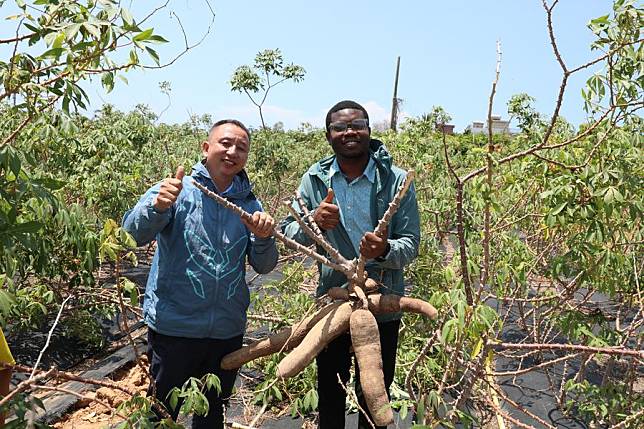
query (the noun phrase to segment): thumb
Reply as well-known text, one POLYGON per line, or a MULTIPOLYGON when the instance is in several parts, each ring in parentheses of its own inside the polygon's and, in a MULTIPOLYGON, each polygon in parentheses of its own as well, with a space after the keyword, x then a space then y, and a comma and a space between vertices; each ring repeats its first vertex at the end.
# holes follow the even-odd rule
POLYGON ((333 201, 334 196, 334 192, 332 188, 328 188, 328 192, 327 195, 323 201, 327 203, 332 203, 333 201))
POLYGON ((185 171, 183 166, 179 166, 177 169, 175 176, 176 179, 182 180, 185 174, 185 171))

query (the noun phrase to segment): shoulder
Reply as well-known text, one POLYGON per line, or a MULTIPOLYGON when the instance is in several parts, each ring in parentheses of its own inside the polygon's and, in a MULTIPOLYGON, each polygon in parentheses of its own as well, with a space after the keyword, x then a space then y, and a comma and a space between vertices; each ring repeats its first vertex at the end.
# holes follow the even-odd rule
POLYGON ((335 158, 335 155, 331 155, 324 158, 311 165, 307 171, 306 170, 305 176, 326 175, 335 158))
POLYGON ((301 184, 304 186, 312 186, 313 182, 317 179, 324 183, 328 181, 328 176, 329 170, 336 156, 332 155, 322 159, 310 166, 306 172, 302 175, 301 184))
POLYGON ((390 170, 390 174, 394 177, 396 181, 404 181, 407 176, 407 171, 397 166, 393 165, 391 165, 389 169, 390 170))

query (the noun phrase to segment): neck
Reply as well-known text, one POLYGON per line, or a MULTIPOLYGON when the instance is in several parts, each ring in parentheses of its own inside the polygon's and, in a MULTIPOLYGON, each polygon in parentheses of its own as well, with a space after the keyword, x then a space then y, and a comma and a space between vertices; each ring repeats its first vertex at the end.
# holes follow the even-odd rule
POLYGON ((362 175, 369 161, 369 156, 368 153, 365 157, 359 158, 337 158, 338 164, 343 174, 350 180, 352 180, 362 175))
POLYGON ((222 178, 214 178, 212 179, 215 185, 217 190, 219 193, 223 193, 230 186, 232 182, 232 179, 222 178))

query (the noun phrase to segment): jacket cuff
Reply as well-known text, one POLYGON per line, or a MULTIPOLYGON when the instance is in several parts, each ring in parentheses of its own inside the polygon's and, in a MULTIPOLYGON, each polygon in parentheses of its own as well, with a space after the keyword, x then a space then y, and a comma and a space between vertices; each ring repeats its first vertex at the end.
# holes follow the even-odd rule
POLYGON ((156 224, 164 222, 170 218, 172 212, 171 207, 163 211, 159 211, 155 209, 154 204, 154 197, 147 202, 146 206, 147 218, 152 222, 150 223, 156 224))
POLYGON ((255 253, 259 254, 264 253, 275 245, 275 238, 272 236, 270 236, 265 238, 261 238, 255 237, 253 245, 255 253))
POLYGON ((379 262, 383 262, 386 261, 387 257, 389 254, 391 250, 391 246, 388 240, 387 243, 385 251, 383 254, 375 258, 375 261, 379 262))

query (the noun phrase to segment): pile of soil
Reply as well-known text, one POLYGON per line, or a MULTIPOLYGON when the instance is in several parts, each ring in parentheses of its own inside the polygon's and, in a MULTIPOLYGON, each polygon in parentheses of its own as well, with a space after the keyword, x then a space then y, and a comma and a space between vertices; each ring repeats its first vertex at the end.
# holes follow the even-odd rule
MULTIPOLYGON (((73 412, 66 415, 59 421, 53 424, 53 428, 64 429, 95 429, 113 426, 123 420, 116 412, 117 407, 124 401, 129 399, 128 395, 121 391, 105 387, 101 387, 94 392, 85 393, 86 398, 77 403, 77 409, 73 412)), ((121 386, 144 395, 148 386, 147 374, 137 365, 133 363, 127 368, 121 370, 114 374, 112 381, 121 386)))

